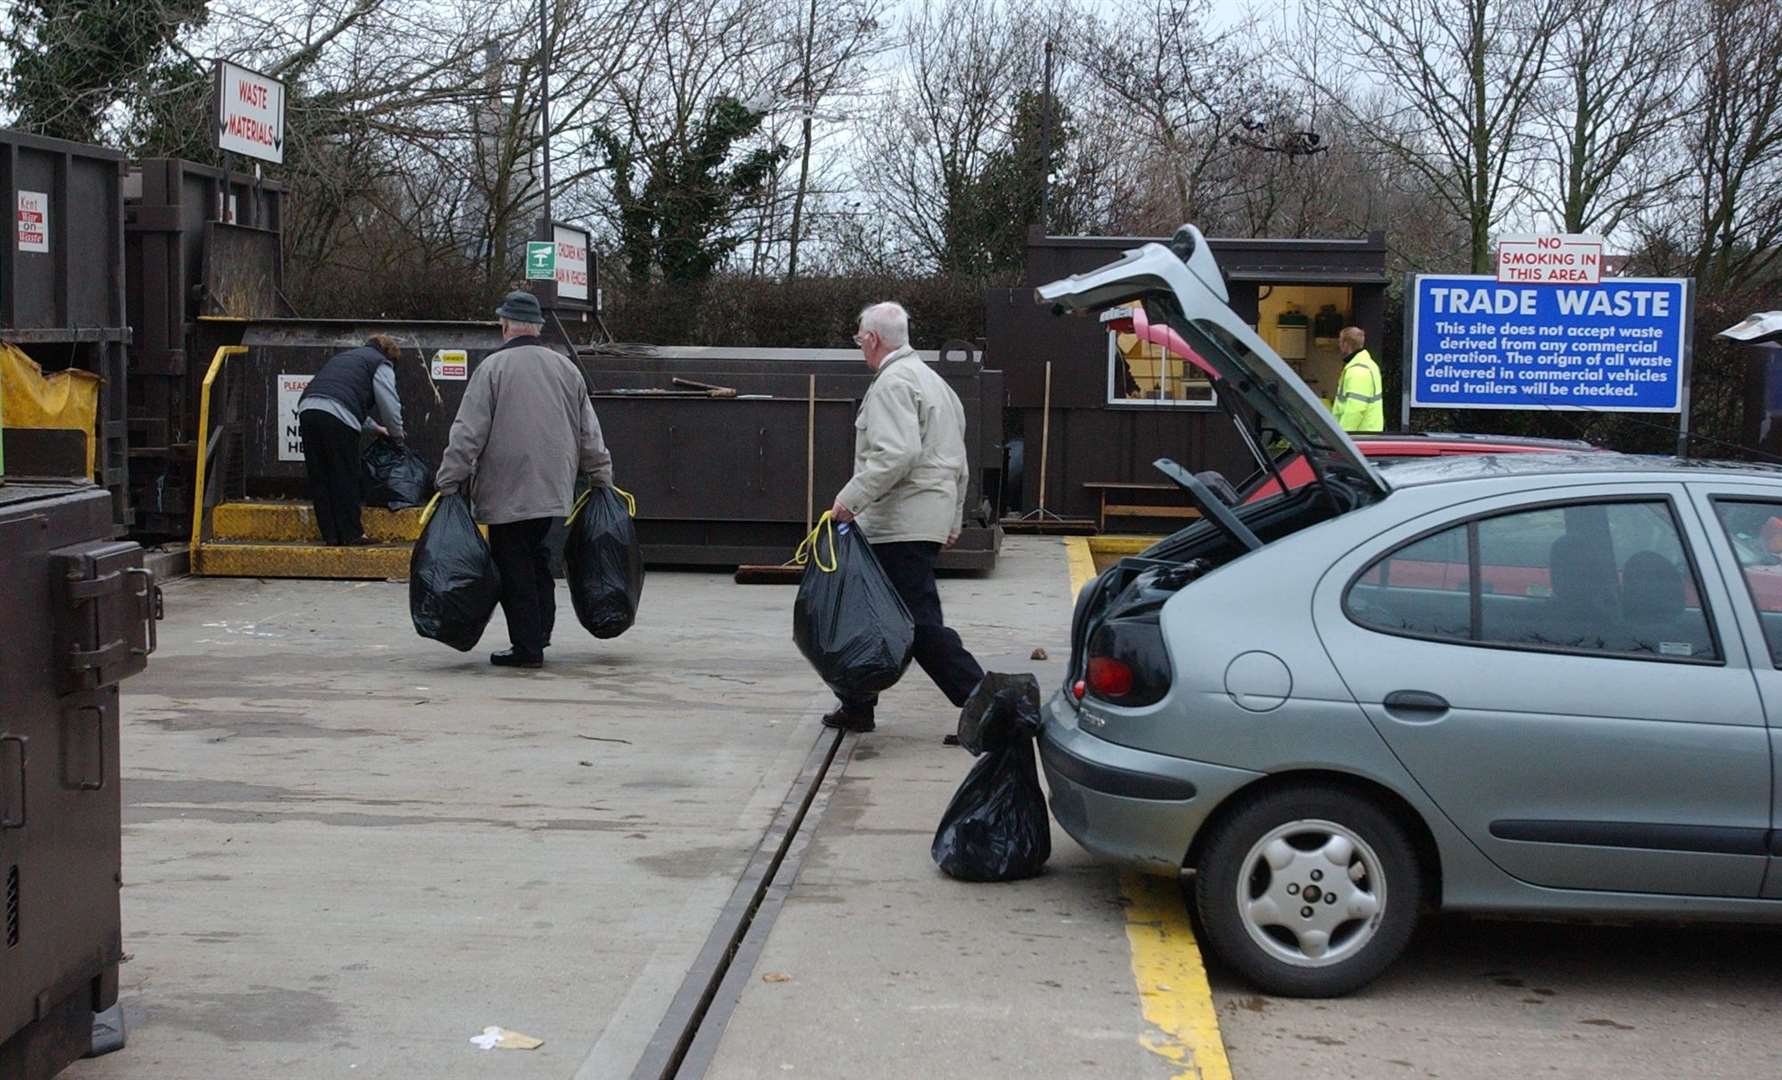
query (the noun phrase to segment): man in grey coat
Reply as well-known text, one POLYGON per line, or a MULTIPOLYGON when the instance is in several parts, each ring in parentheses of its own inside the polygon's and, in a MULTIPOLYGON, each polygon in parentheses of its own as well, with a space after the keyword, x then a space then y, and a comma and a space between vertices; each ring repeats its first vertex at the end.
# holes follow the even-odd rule
POLYGON ((480 362, 465 390, 437 476, 437 488, 446 495, 465 488, 472 501, 478 521, 488 524, 491 549, 501 575, 501 602, 512 646, 490 657, 496 666, 539 668, 551 636, 555 614, 555 585, 545 538, 553 521, 563 519, 571 509, 578 471, 599 488, 612 485, 612 466, 582 373, 570 359, 540 343, 544 316, 534 295, 520 290, 509 294, 497 311, 505 344, 480 362))
MULTIPOLYGON (((908 314, 900 305, 890 302, 872 305, 862 312, 855 340, 874 375, 857 413, 854 475, 837 496, 831 513, 836 522, 856 522, 915 621, 914 659, 956 707, 963 705, 985 674, 954 631, 945 625, 935 577, 935 564, 940 551, 958 541, 970 476, 964 438, 965 416, 961 401, 944 380, 909 347, 908 314)), ((822 721, 828 727, 861 732, 873 731, 876 696, 841 701, 822 721)))

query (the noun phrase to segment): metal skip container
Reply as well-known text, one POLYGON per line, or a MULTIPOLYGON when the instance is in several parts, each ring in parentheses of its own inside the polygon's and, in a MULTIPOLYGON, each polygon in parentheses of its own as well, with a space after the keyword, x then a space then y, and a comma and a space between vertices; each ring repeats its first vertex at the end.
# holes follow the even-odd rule
POLYGON ((58 1072, 92 1046, 95 1014, 116 1004, 120 953, 121 811, 119 769, 119 681, 143 669, 155 643, 158 592, 136 543, 112 540, 112 500, 106 490, 84 482, 0 483, 0 673, 0 892, 0 1076, 10 1080, 41 1080, 58 1072))
MULTIPOLYGON (((95 373, 102 379, 95 449, 96 480, 110 492, 112 534, 122 533, 132 520, 127 497, 127 417, 125 348, 128 337, 124 289, 123 154, 114 150, 0 129, 0 194, 11 227, 0 231, 0 340, 16 344, 47 371, 77 368, 95 373)), ((22 455, 11 466, 14 473, 40 472, 22 455)))
MULTIPOLYGON (((851 474, 857 409, 872 376, 855 351, 617 346, 575 352, 616 465, 617 483, 637 496, 639 536, 646 560, 654 564, 726 566, 784 562, 851 474)), ((287 319, 200 319, 197 337, 206 347, 241 346, 243 351, 223 364, 210 401, 218 446, 212 456, 207 506, 221 500, 302 498, 305 474, 295 412, 301 391, 330 356, 379 332, 395 336, 405 349, 395 372, 410 448, 436 467, 471 374, 501 343, 495 324, 287 319)), ((1001 489, 1004 397, 1000 372, 984 368, 974 348, 963 346, 922 355, 959 395, 966 414, 967 453, 971 476, 961 540, 939 558, 942 569, 988 571, 995 566, 1002 535, 992 511, 1001 489)))

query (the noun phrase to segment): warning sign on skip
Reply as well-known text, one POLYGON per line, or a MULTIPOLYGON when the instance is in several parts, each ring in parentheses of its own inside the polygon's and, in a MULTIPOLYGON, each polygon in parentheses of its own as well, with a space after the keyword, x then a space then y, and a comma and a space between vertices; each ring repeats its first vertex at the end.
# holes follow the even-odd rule
POLYGON ((277 380, 278 460, 282 462, 300 462, 304 460, 304 449, 299 426, 298 408, 300 398, 314 376, 307 374, 279 374, 277 380))

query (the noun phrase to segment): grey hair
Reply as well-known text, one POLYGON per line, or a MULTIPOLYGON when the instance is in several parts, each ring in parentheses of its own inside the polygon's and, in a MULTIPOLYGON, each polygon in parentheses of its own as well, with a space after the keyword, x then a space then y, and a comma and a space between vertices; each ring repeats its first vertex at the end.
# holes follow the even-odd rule
POLYGON ((508 333, 510 327, 528 329, 542 334, 544 326, 542 322, 538 323, 526 322, 500 317, 501 331, 504 335, 508 333))
POLYGON ((886 301, 870 305, 860 312, 859 325, 861 331, 875 333, 883 345, 892 349, 905 347, 909 344, 908 312, 897 302, 886 301))

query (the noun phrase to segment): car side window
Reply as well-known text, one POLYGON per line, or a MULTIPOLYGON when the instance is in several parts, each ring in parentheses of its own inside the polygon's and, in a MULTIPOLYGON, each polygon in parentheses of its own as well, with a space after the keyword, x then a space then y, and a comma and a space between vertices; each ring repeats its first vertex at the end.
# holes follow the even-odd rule
POLYGON ((1652 659, 1718 660, 1719 652, 1692 565, 1670 507, 1664 500, 1555 505, 1474 519, 1396 549, 1367 569, 1352 585, 1344 601, 1352 619, 1374 630, 1481 644, 1652 659))
POLYGON ((1346 602, 1352 616, 1364 624, 1389 631, 1424 636, 1466 638, 1470 635, 1471 617, 1467 528, 1464 524, 1426 537, 1399 548, 1373 564, 1351 588, 1346 602))
POLYGON ((1720 521, 1734 550, 1748 590, 1759 616, 1773 664, 1782 668, 1782 503, 1717 499, 1714 504, 1720 521))

